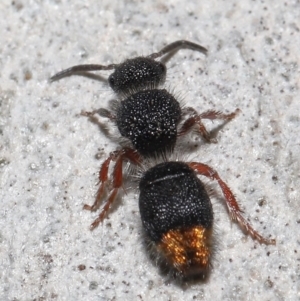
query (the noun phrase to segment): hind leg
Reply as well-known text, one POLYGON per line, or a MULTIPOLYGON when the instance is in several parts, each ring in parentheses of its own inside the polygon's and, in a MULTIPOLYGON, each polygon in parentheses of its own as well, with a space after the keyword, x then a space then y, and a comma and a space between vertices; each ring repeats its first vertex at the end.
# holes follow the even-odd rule
POLYGON ((99 181, 100 185, 98 189, 94 203, 92 206, 85 204, 83 209, 92 211, 96 211, 99 207, 107 184, 108 178, 108 169, 111 161, 115 161, 115 164, 112 175, 112 189, 99 215, 91 225, 90 228, 92 230, 96 228, 103 220, 107 214, 111 206, 114 201, 123 182, 123 163, 125 159, 136 165, 140 165, 141 161, 140 157, 136 151, 130 148, 124 148, 122 149, 111 153, 109 157, 104 161, 100 169, 99 176, 99 181))

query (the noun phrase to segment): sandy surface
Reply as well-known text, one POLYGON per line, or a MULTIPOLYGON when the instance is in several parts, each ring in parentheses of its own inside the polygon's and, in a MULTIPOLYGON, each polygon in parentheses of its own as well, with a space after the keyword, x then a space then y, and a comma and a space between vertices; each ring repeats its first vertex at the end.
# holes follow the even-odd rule
MULTIPOLYGON (((299 136, 300 124, 299 85, 300 1, 219 1, 213 0, 200 5, 192 1, 125 1, 71 1, 5 1, 0 3, 0 194, 1 198, 0 219, 0 300, 223 300, 293 300, 300 300, 300 269, 299 136), (238 108, 242 111, 234 120, 219 129, 220 122, 204 122, 210 130, 217 129, 218 144, 207 144, 194 135, 190 136, 191 144, 198 146, 186 151, 191 159, 206 163, 215 168, 232 189, 255 228, 268 237, 277 237, 277 246, 261 245, 244 234, 237 225, 231 223, 222 201, 220 190, 214 183, 204 180, 218 195, 213 199, 218 245, 210 277, 206 282, 190 283, 183 287, 169 280, 149 258, 143 247, 143 239, 138 207, 138 190, 132 190, 116 203, 108 218, 93 232, 89 231, 89 225, 97 215, 82 210, 83 203, 93 203, 100 163, 119 146, 106 136, 97 125, 80 115, 80 111, 106 107, 114 96, 106 81, 110 71, 99 72, 99 78, 75 76, 50 84, 47 79, 55 73, 72 65, 90 63, 108 64, 121 62, 125 59, 154 52, 171 42, 185 38, 209 48, 208 56, 188 50, 181 50, 167 62, 168 72, 166 87, 199 112, 211 109, 231 112, 238 108)), ((111 128, 106 119, 102 118, 101 122, 111 128)))

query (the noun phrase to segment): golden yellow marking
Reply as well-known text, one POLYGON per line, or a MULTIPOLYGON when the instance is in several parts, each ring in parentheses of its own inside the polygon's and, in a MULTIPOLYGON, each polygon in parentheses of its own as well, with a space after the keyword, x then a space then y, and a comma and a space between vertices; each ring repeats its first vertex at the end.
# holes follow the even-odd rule
POLYGON ((187 275, 191 271, 205 272, 209 266, 211 254, 210 241, 211 233, 211 229, 206 229, 201 226, 196 226, 188 228, 171 230, 164 235, 163 236, 161 241, 158 245, 159 250, 163 253, 169 263, 182 273, 187 275))

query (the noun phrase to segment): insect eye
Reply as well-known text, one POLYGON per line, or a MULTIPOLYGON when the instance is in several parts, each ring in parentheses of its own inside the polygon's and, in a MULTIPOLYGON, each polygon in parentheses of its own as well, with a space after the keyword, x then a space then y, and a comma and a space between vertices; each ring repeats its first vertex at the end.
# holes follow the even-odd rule
POLYGON ((161 74, 165 74, 166 72, 166 67, 162 62, 161 64, 160 62, 159 67, 161 70, 161 74))
POLYGON ((108 79, 109 84, 112 89, 114 89, 115 84, 115 80, 114 73, 110 75, 108 79))

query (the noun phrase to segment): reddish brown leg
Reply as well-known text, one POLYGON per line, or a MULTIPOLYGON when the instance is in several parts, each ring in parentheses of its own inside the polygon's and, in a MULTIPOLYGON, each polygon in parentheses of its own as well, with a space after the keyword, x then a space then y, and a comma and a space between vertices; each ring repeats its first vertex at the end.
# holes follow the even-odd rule
POLYGON ((179 130, 177 135, 180 136, 187 134, 196 124, 198 126, 197 130, 203 138, 209 142, 211 142, 215 143, 217 141, 216 140, 211 138, 207 130, 201 120, 201 118, 196 111, 193 108, 189 108, 187 109, 191 112, 191 116, 187 119, 185 121, 182 126, 179 130))
POLYGON ((116 160, 120 154, 120 151, 116 151, 111 153, 110 153, 109 157, 105 160, 101 166, 99 173, 99 183, 100 185, 97 192, 96 196, 95 201, 92 206, 85 204, 83 208, 84 209, 86 210, 95 211, 99 208, 102 197, 107 183, 108 177, 108 170, 110 163, 112 160, 116 160))
POLYGON ((84 205, 83 209, 94 211, 98 209, 101 201, 108 178, 108 171, 109 165, 112 160, 116 162, 113 171, 113 188, 104 206, 97 219, 91 224, 90 229, 92 230, 96 228, 99 224, 105 217, 111 205, 115 199, 117 195, 119 189, 122 185, 123 181, 123 161, 126 159, 132 163, 136 165, 140 165, 140 157, 136 151, 127 147, 122 149, 111 153, 109 157, 105 160, 101 167, 99 174, 99 178, 100 186, 97 192, 95 201, 92 206, 84 205))
POLYGON ((221 112, 212 110, 205 112, 201 114, 198 114, 195 109, 189 107, 185 109, 190 116, 183 124, 181 128, 178 132, 178 136, 184 135, 187 133, 196 125, 198 126, 197 130, 203 138, 210 142, 217 143, 216 139, 211 138, 201 119, 208 119, 212 120, 216 119, 229 120, 233 119, 239 111, 239 109, 238 109, 234 112, 229 114, 225 114, 221 112))
POLYGON ((117 117, 108 110, 103 108, 99 108, 101 109, 90 111, 83 111, 82 110, 81 115, 84 116, 91 118, 95 118, 94 116, 95 114, 99 114, 100 116, 108 118, 112 120, 115 120, 116 118, 117 117))
POLYGON ((240 111, 240 109, 236 109, 235 112, 227 114, 225 114, 219 111, 211 110, 205 112, 200 114, 200 118, 204 119, 208 119, 213 120, 218 119, 227 121, 233 119, 240 111))
POLYGON ((272 245, 276 244, 276 239, 267 239, 263 237, 255 230, 253 228, 249 222, 243 217, 242 213, 243 213, 238 204, 236 199, 230 189, 225 182, 221 179, 216 171, 207 165, 201 163, 193 162, 189 162, 188 164, 196 173, 207 177, 213 180, 216 180, 221 188, 225 199, 228 210, 232 219, 238 222, 241 227, 246 229, 247 233, 249 233, 253 239, 257 239, 261 243, 268 244, 266 245, 272 244, 272 245))

